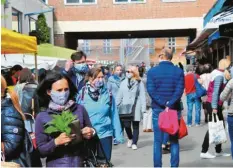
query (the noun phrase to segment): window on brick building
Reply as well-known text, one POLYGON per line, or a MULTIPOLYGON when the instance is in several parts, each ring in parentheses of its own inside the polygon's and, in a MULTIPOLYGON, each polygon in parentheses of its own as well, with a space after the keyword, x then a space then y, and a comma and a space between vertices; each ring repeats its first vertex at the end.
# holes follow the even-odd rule
POLYGON ((90 55, 91 52, 90 47, 90 40, 83 40, 82 48, 83 52, 87 55, 90 55))
POLYGON ((104 54, 111 54, 112 51, 111 46, 111 40, 109 39, 105 39, 103 42, 103 50, 104 54))
POLYGON ((65 4, 96 4, 97 2, 97 0, 65 0, 65 4))
POLYGON ((162 2, 192 2, 197 0, 162 0, 162 2))
POLYGON ((154 55, 155 53, 155 38, 149 38, 149 53, 150 55, 154 55))
POLYGON ((146 3, 146 0, 114 0, 114 3, 146 3))
POLYGON ((175 37, 171 37, 169 38, 168 39, 168 47, 173 50, 173 53, 175 53, 176 49, 176 38, 175 37))

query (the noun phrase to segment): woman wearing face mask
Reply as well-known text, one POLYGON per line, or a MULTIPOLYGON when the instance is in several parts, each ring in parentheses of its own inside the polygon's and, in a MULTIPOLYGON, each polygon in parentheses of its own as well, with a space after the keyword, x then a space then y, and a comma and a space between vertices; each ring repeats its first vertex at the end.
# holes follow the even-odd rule
MULTIPOLYGON (((107 84, 108 89, 112 95, 112 102, 115 107, 116 111, 117 109, 116 102, 115 102, 118 91, 120 87, 120 83, 125 79, 122 72, 122 66, 120 65, 118 65, 114 68, 113 75, 109 77, 107 84)), ((118 143, 114 137, 114 145, 117 145, 118 143)), ((118 111, 117 112, 118 114, 118 111)))
POLYGON ((93 136, 95 132, 91 125, 88 115, 84 107, 80 105, 75 103, 74 98, 77 94, 77 90, 73 83, 68 77, 57 72, 50 72, 38 87, 37 92, 40 102, 40 107, 47 109, 44 111, 39 113, 36 119, 36 136, 37 146, 40 153, 41 157, 47 157, 46 162, 47 167, 83 167, 83 153, 81 149, 83 148, 83 143, 77 144, 72 144, 72 137, 68 136, 64 132, 57 135, 49 134, 45 133, 45 125, 52 120, 51 115, 58 115, 65 111, 70 111, 78 118, 80 122, 81 132, 84 139, 89 139, 93 136))
MULTIPOLYGON (((86 77, 87 82, 85 86, 81 91, 82 92, 78 94, 81 96, 78 101, 82 103, 86 109, 89 115, 92 124, 95 129, 100 140, 100 142, 102 146, 107 159, 110 161, 111 160, 112 144, 112 138, 114 134, 118 142, 122 142, 123 141, 123 137, 121 128, 120 123, 119 116, 112 102, 110 93, 104 84, 104 76, 102 72, 101 68, 92 68, 88 73, 86 77)), ((103 157, 102 151, 99 148, 97 152, 99 156, 99 157, 103 157)))
MULTIPOLYGON (((131 66, 127 69, 126 74, 126 79, 121 83, 120 88, 117 95, 116 102, 117 106, 119 107, 125 105, 131 105, 135 104, 135 100, 137 100, 136 102, 136 106, 135 111, 131 112, 134 114, 133 117, 126 117, 122 118, 121 115, 120 115, 122 123, 122 126, 125 127, 126 132, 128 136, 128 141, 127 145, 130 149, 132 147, 133 151, 137 149, 137 145, 139 133, 139 124, 142 118, 143 113, 146 112, 146 100, 145 89, 144 85, 141 81, 137 67, 133 66, 131 66), (132 132, 131 125, 133 125, 133 134, 132 132)), ((123 112, 119 111, 119 115, 120 114, 123 112)))

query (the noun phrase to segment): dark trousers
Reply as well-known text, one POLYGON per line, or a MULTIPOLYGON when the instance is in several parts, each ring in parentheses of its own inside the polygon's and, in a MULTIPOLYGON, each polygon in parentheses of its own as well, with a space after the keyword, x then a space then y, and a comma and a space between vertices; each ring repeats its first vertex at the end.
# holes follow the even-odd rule
POLYGON ((125 129, 128 137, 128 139, 133 140, 133 144, 137 145, 139 134, 139 123, 141 122, 137 121, 122 121, 121 124, 122 122, 121 126, 122 124, 122 129, 123 131, 125 127, 125 129), (133 134, 132 131, 131 124, 133 128, 133 134))
MULTIPOLYGON (((208 152, 209 146, 209 131, 207 130, 202 146, 202 153, 204 153, 208 152)), ((208 102, 207 105, 207 109, 209 117, 209 122, 211 122, 213 118, 212 117, 212 110, 211 103, 208 102)), ((224 120, 223 114, 222 111, 222 106, 218 106, 218 111, 217 115, 219 119, 220 120, 224 120)), ((220 153, 222 150, 222 146, 220 143, 218 146, 217 144, 215 148, 216 152, 216 153, 220 153)), ((214 115, 214 121, 216 121, 216 115, 214 115)))
POLYGON ((100 144, 98 147, 97 152, 98 157, 103 158, 104 158, 104 155, 105 154, 105 155, 109 162, 111 160, 112 146, 112 136, 111 136, 109 137, 108 137, 100 139, 100 143, 101 143, 103 149, 103 151, 101 150, 100 144), (104 151, 104 153, 104 154, 103 155, 103 152, 104 151))

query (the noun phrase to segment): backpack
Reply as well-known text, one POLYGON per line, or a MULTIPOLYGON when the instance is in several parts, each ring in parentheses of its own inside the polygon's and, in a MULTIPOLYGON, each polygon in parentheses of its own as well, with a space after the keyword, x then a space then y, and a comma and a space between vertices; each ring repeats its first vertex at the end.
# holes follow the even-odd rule
POLYGON ((32 114, 34 117, 34 113, 37 113, 38 111, 38 102, 36 97, 35 94, 37 88, 37 84, 31 83, 27 83, 22 90, 22 98, 21 107, 23 112, 26 113, 32 114))

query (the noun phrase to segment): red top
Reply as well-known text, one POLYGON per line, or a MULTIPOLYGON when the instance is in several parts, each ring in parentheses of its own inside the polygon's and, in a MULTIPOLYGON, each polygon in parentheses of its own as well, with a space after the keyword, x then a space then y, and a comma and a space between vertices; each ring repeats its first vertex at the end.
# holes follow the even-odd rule
MULTIPOLYGON (((187 74, 185 77, 185 93, 188 94, 195 93, 196 92, 195 83, 194 74, 190 73, 191 74, 187 74)), ((198 74, 197 76, 196 74, 197 78, 199 78, 198 74)))

